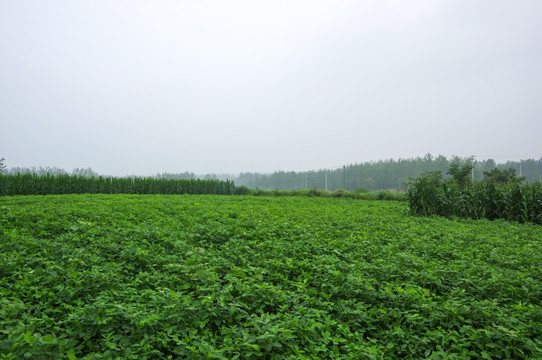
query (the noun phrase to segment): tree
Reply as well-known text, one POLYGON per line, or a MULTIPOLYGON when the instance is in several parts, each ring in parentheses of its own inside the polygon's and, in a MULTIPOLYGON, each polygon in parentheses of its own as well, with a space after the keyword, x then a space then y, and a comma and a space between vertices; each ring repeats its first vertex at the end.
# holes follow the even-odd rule
POLYGON ((91 167, 87 168, 77 168, 73 169, 72 174, 73 175, 81 176, 85 177, 89 177, 89 178, 93 177, 97 177, 100 175, 94 171, 93 171, 91 167))
POLYGON ((376 182, 372 177, 369 177, 365 179, 365 183, 366 187, 370 189, 374 189, 376 182))
POLYGON ((460 186, 466 186, 469 182, 469 177, 473 168, 474 167, 472 163, 466 163, 462 165, 456 162, 449 164, 447 174, 451 175, 453 180, 460 186))
POLYGON ((5 158, 1 157, 3 158, 0 158, 0 174, 2 174, 6 168, 6 166, 4 164, 5 158))
POLYGON ((501 185, 511 183, 518 183, 524 181, 526 178, 522 176, 521 178, 516 175, 516 170, 512 168, 506 170, 502 170, 498 168, 495 168, 490 171, 484 171, 484 181, 490 182, 501 185))
POLYGON ((424 183, 433 186, 438 186, 441 184, 442 178, 442 172, 437 170, 438 171, 428 171, 421 174, 419 178, 411 179, 412 180, 417 181, 418 179, 422 179, 424 183))

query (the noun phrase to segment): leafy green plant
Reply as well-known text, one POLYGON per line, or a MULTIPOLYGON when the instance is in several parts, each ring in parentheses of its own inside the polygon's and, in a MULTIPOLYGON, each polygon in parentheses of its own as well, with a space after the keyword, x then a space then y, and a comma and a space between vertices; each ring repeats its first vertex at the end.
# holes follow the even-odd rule
POLYGON ((486 174, 486 180, 479 182, 467 182, 465 176, 469 167, 464 167, 458 170, 458 165, 449 171, 457 176, 447 181, 442 181, 442 176, 440 172, 426 173, 410 182, 406 197, 411 214, 426 216, 434 215, 447 216, 453 216, 476 219, 486 218, 491 220, 498 219, 505 219, 510 221, 527 222, 542 224, 542 188, 541 183, 528 184, 520 182, 522 179, 514 176, 515 170, 503 172, 499 170, 486 174))
POLYGON ((284 196, 270 197, 195 195, 80 195, 22 196, 0 197, 0 353, 4 359, 108 359, 112 358, 133 359, 349 359, 492 358, 534 359, 542 357, 541 256, 542 228, 532 224, 407 216, 407 203, 316 197, 284 196))

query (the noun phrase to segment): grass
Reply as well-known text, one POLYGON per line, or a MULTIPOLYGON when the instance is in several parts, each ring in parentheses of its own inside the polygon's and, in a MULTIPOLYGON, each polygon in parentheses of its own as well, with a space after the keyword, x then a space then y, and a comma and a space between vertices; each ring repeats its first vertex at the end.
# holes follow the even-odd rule
POLYGON ((410 217, 405 202, 362 201, 346 198, 171 195, 60 195, 0 197, 0 355, 8 359, 83 359, 112 358, 135 359, 177 358, 200 359, 420 359, 510 358, 527 359, 542 358, 542 253, 542 227, 503 221, 410 217))

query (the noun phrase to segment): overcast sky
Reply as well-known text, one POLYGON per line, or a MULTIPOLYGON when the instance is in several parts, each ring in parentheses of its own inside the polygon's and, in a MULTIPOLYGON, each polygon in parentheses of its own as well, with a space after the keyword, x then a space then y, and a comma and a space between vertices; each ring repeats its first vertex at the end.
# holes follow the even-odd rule
POLYGON ((499 162, 542 157, 542 1, 534 0, 304 1, 240 1, 232 0, 210 1, 84 1, 0 0, 0 157, 6 157, 6 166, 55 166, 69 170, 89 166, 103 175, 151 175, 161 172, 227 173, 317 169, 375 160, 433 155, 490 157, 499 162))

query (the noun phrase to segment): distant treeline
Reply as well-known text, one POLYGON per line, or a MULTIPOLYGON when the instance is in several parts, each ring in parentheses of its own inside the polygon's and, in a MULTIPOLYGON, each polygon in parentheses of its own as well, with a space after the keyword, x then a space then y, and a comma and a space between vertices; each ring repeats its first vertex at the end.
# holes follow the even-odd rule
POLYGON ((55 167, 41 167, 16 167, 6 168, 1 171, 4 175, 28 174, 43 175, 74 175, 88 177, 97 177, 101 175, 90 168, 75 168, 70 174, 65 170, 61 168, 55 167))
MULTIPOLYGON (((74 175, 88 177, 97 177, 101 176, 106 177, 110 177, 96 172, 91 167, 87 168, 74 168, 71 173, 61 168, 55 167, 16 167, 6 168, 4 165, 4 169, 0 168, 0 173, 7 175, 25 174, 48 175, 74 175)), ((189 180, 193 179, 216 180, 232 180, 237 176, 229 174, 215 174, 197 175, 192 172, 173 173, 163 172, 149 177, 159 179, 176 179, 189 180)), ((143 176, 134 175, 132 176, 123 176, 126 178, 142 178, 143 176)))
MULTIPOLYGON (((237 187, 243 186, 251 189, 274 190, 326 189, 326 177, 327 179, 327 190, 333 191, 341 189, 350 191, 363 190, 369 191, 394 190, 406 190, 406 184, 413 178, 419 177, 422 173, 430 171, 440 171, 445 174, 451 163, 463 164, 470 163, 474 164, 473 172, 474 180, 482 180, 484 172, 490 171, 496 168, 505 170, 511 168, 515 170, 517 174, 524 177, 527 183, 540 182, 542 178, 542 158, 535 160, 531 159, 518 161, 510 161, 498 164, 492 159, 481 161, 457 157, 447 158, 441 155, 437 157, 427 154, 426 156, 408 159, 388 160, 351 164, 331 169, 324 169, 298 172, 292 171, 277 171, 271 174, 253 173, 248 172, 237 175, 227 174, 215 174, 197 175, 191 172, 173 173, 159 173, 151 178, 161 180, 194 180, 199 179, 210 180, 233 181, 237 187)), ((69 175, 66 171, 57 167, 5 168, 0 167, 4 174, 69 175)), ((71 175, 86 177, 99 177, 98 173, 89 168, 80 168, 72 170, 71 175)), ((135 176, 127 178, 138 178, 135 176)))
POLYGON ((236 185, 269 190, 278 189, 283 190, 290 189, 294 190, 301 189, 326 189, 326 172, 327 174, 327 189, 331 191, 342 189, 353 191, 357 189, 363 189, 371 191, 388 190, 405 190, 409 180, 429 171, 440 171, 444 173, 452 163, 464 164, 471 162, 474 166, 473 171, 475 180, 482 180, 484 172, 490 171, 495 168, 504 169, 512 168, 516 170, 517 174, 525 177, 528 183, 540 181, 542 176, 542 158, 535 160, 523 160, 516 162, 509 162, 498 164, 492 159, 479 161, 468 158, 453 157, 449 159, 441 155, 437 157, 427 154, 424 158, 419 157, 410 159, 386 160, 356 164, 352 164, 333 169, 324 169, 301 172, 293 172, 278 171, 271 174, 242 173, 234 180, 236 185))
POLYGON ((190 179, 164 179, 135 177, 121 178, 112 177, 73 175, 66 174, 52 175, 48 174, 40 175, 32 173, 0 175, 0 196, 19 195, 75 194, 89 193, 94 194, 205 194, 228 195, 245 192, 245 188, 237 188, 233 181, 190 179))

